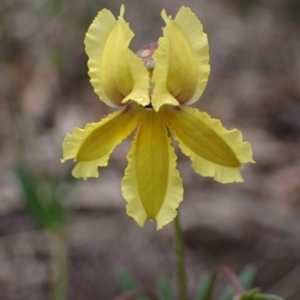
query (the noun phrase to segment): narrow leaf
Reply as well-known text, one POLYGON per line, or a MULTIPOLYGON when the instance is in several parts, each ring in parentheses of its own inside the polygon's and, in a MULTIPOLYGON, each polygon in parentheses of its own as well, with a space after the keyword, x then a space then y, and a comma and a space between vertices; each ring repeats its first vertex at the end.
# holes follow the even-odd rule
POLYGON ((174 298, 172 294, 172 291, 171 286, 169 280, 165 277, 159 277, 157 281, 157 289, 159 297, 160 300, 173 300, 174 298))
POLYGON ((211 300, 213 292, 217 277, 217 274, 215 274, 207 273, 202 276, 199 284, 198 291, 197 289, 195 300, 211 300))

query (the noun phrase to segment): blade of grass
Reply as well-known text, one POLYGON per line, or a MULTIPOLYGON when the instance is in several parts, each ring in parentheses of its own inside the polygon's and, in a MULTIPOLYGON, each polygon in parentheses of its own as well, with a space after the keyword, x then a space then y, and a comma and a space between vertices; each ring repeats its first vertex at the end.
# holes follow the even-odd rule
POLYGON ((212 273, 207 273, 202 276, 200 282, 199 281, 198 291, 197 289, 195 300, 212 300, 212 296, 214 289, 215 284, 217 279, 217 273, 211 274, 212 273))
POLYGON ((42 183, 40 179, 39 181, 36 177, 24 163, 20 162, 15 166, 15 171, 16 175, 19 180, 22 189, 24 202, 25 202, 25 207, 31 218, 34 222, 37 227, 50 230, 59 232, 66 226, 67 220, 67 215, 68 211, 62 204, 58 196, 58 192, 59 182, 53 179, 49 179, 45 182, 43 182, 47 187, 47 192, 43 196, 37 187, 42 183))
MULTIPOLYGON (((138 290, 139 286, 138 282, 124 269, 120 269, 117 273, 117 278, 122 290, 122 291, 127 292, 135 290, 138 290)), ((131 299, 138 300, 149 300, 149 298, 148 297, 138 296, 131 299)))
POLYGON ((160 300, 173 300, 174 298, 172 294, 172 291, 170 283, 168 279, 169 278, 163 277, 159 277, 157 281, 157 289, 159 297, 160 300))

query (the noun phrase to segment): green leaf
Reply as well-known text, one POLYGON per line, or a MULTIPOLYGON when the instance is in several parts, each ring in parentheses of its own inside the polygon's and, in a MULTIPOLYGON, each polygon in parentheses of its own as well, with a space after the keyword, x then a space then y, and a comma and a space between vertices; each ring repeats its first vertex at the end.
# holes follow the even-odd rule
MULTIPOLYGON (((252 286, 256 273, 256 268, 252 265, 248 265, 243 269, 238 278, 241 285, 245 290, 247 290, 252 286)), ((234 293, 232 288, 230 285, 226 287, 226 288, 222 295, 217 299, 219 300, 232 300, 234 296, 234 293)))
MULTIPOLYGON (((140 285, 138 283, 125 269, 119 269, 117 272, 117 278, 123 292, 131 291, 134 290, 138 289, 140 285)), ((138 300, 149 300, 149 298, 148 297, 138 296, 131 299, 138 300)))
POLYGON ((119 269, 117 272, 117 278, 123 292, 124 291, 128 291, 136 289, 140 286, 139 285, 135 279, 124 269, 119 269))
POLYGON ((15 172, 18 179, 19 179, 22 190, 25 203, 25 207, 29 214, 31 218, 35 223, 37 227, 50 230, 54 232, 61 232, 66 225, 67 221, 67 210, 62 204, 58 196, 58 192, 59 182, 53 179, 43 182, 37 179, 34 175, 24 163, 20 162, 15 166, 15 172), (40 190, 38 189, 41 184, 45 184, 47 188, 47 192, 42 195, 40 190))
POLYGON ((284 299, 278 296, 269 294, 265 294, 259 293, 259 291, 258 289, 254 289, 240 296, 238 300, 284 300, 284 299))
POLYGON ((267 294, 263 294, 257 293, 257 294, 253 296, 253 300, 284 300, 283 298, 275 295, 267 294))
POLYGON ((165 277, 159 277, 157 281, 157 289, 159 297, 160 300, 173 300, 174 298, 172 294, 171 284, 170 284, 169 280, 165 277))
POLYGON ((202 276, 197 290, 195 300, 211 300, 212 298, 212 296, 217 277, 217 274, 215 274, 207 273, 202 276))
POLYGON ((243 269, 238 278, 240 283, 242 287, 246 290, 250 289, 253 283, 256 273, 256 268, 252 265, 248 265, 243 269))
POLYGON ((253 298, 259 291, 259 289, 253 289, 240 296, 238 300, 252 300, 255 298, 253 298))

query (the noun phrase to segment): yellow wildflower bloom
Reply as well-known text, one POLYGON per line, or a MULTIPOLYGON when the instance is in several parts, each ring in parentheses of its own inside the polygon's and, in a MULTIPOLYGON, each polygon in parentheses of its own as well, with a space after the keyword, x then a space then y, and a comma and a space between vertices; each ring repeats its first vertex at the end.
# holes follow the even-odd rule
POLYGON ((182 180, 176 167, 176 158, 167 129, 173 133, 183 153, 190 157, 194 170, 203 176, 210 176, 222 183, 241 182, 240 168, 242 163, 253 162, 250 144, 242 141, 242 134, 237 130, 227 131, 218 120, 211 118, 208 114, 183 105, 193 103, 198 100, 205 88, 210 71, 207 35, 203 32, 201 23, 188 7, 181 7, 174 20, 162 12, 162 17, 166 24, 157 46, 149 45, 136 56, 128 47, 133 33, 123 18, 124 10, 122 5, 119 18, 115 19, 112 13, 105 9, 101 10, 89 28, 84 41, 88 58, 89 75, 93 86, 100 99, 108 105, 119 109, 97 123, 87 124, 84 129, 75 128, 72 134, 67 134, 63 144, 63 161, 74 158, 77 163, 72 173, 75 178, 98 177, 98 166, 106 166, 113 149, 137 129, 128 158, 129 163, 122 181, 122 193, 127 202, 127 213, 142 227, 147 218, 156 220, 158 230, 173 220, 177 213, 177 209, 183 198, 182 180))

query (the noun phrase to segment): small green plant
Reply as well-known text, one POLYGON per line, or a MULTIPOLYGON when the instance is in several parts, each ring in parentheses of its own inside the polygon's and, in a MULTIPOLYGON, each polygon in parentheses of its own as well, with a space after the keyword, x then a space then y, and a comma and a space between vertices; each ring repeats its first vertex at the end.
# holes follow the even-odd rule
MULTIPOLYGON (((256 273, 256 268, 250 264, 244 268, 238 277, 228 268, 221 268, 217 271, 213 273, 207 273, 203 274, 199 282, 195 295, 194 300, 211 300, 215 299, 220 300, 284 300, 280 297, 275 295, 260 293, 259 289, 251 289, 256 273), (221 277, 225 277, 230 283, 221 293, 218 297, 215 290, 217 281, 221 277)), ((151 299, 160 300, 174 300, 175 298, 169 280, 165 277, 160 277, 157 281, 156 290, 150 294, 150 292, 141 288, 137 282, 127 271, 122 269, 118 273, 118 280, 121 288, 125 293, 113 300, 147 300, 151 299), (140 296, 144 294, 144 298, 140 296)))
POLYGON ((69 210, 63 204, 59 196, 59 181, 53 178, 47 178, 44 180, 39 179, 33 174, 25 163, 19 162, 14 169, 21 186, 25 207, 29 215, 37 228, 42 229, 49 238, 51 243, 51 249, 50 262, 53 268, 53 277, 51 289, 51 300, 65 300, 67 297, 68 271, 68 254, 66 229, 67 229, 69 210), (41 189, 42 185, 44 189, 41 189))

